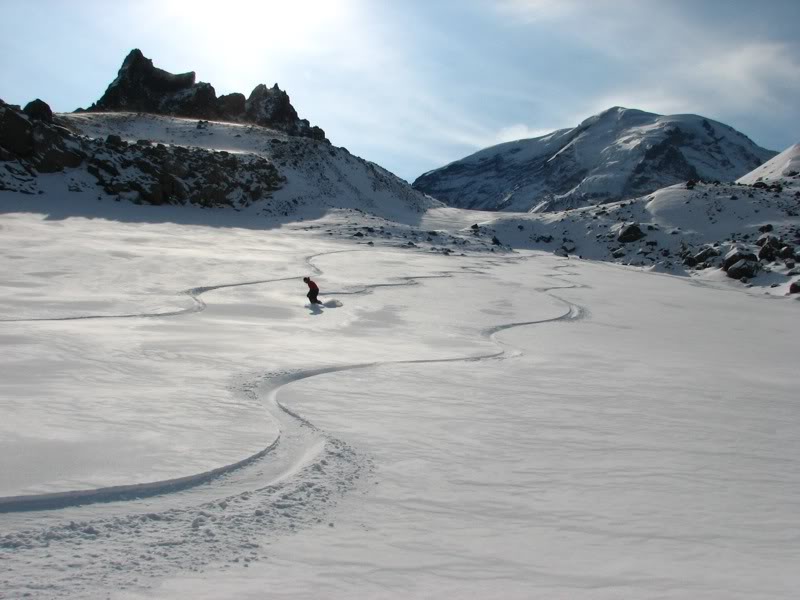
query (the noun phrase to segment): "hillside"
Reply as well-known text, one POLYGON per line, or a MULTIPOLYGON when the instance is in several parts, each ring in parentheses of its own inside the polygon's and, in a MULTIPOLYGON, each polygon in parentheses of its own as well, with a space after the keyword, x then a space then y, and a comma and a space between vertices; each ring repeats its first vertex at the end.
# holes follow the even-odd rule
POLYGON ((252 124, 192 120, 173 116, 118 112, 105 113, 93 112, 53 115, 43 101, 26 106, 27 112, 0 103, 0 158, 6 167, 0 170, 0 189, 29 195, 46 193, 58 196, 63 203, 69 203, 71 195, 81 193, 111 200, 124 200, 142 204, 190 204, 210 208, 228 208, 251 213, 256 218, 265 216, 307 218, 334 208, 356 209, 402 221, 415 220, 424 209, 437 204, 383 168, 325 142, 252 124))
POLYGON ((542 137, 505 143, 488 148, 419 177, 412 186, 454 207, 513 212, 538 212, 562 210, 638 197, 689 179, 713 181, 733 181, 773 157, 776 153, 759 147, 741 133, 726 125, 697 115, 663 116, 638 110, 615 107, 589 118, 573 129, 562 129, 542 137))
POLYGON ((794 144, 764 164, 737 180, 737 183, 749 185, 770 184, 777 183, 785 187, 800 188, 800 144, 794 144))
MULTIPOLYGON (((766 165, 741 178, 740 182, 727 184, 695 182, 673 185, 634 199, 549 213, 469 213, 476 222, 462 231, 471 230, 475 237, 493 240, 504 247, 542 250, 669 273, 690 275, 717 282, 736 280, 778 295, 800 291, 800 190, 796 171, 786 167, 797 154, 796 145, 766 165), (768 173, 773 173, 770 183, 761 180, 769 177, 768 173)), ((431 212, 443 214, 438 221, 457 220, 455 208, 431 212)))

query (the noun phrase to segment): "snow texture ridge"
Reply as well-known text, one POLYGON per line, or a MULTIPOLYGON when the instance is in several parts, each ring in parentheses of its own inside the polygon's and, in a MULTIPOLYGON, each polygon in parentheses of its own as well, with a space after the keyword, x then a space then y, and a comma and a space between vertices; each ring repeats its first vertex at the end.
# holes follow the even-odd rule
POLYGON ((455 207, 487 210, 544 212, 567 209, 637 197, 685 180, 733 181, 774 156, 774 152, 759 147, 744 135, 724 124, 696 115, 663 116, 638 110, 615 107, 587 119, 575 128, 559 130, 542 137, 505 143, 486 149, 420 176, 413 186, 455 207))

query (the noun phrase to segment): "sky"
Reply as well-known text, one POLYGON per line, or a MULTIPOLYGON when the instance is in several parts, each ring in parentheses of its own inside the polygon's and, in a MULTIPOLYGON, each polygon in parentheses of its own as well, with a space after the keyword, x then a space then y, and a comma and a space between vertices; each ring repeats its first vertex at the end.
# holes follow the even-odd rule
POLYGON ((0 0, 0 99, 21 105, 40 97, 61 113, 90 105, 102 95, 131 49, 138 48, 158 67, 174 73, 192 71, 215 87, 217 94, 241 92, 247 95, 258 83, 277 84, 288 93, 300 116, 323 128, 332 143, 383 166, 409 181, 426 172, 495 144, 576 126, 585 118, 616 105, 664 114, 695 113, 731 125, 762 146, 778 151, 800 141, 800 41, 800 2, 793 0, 391 0, 193 0, 80 0, 0 0))

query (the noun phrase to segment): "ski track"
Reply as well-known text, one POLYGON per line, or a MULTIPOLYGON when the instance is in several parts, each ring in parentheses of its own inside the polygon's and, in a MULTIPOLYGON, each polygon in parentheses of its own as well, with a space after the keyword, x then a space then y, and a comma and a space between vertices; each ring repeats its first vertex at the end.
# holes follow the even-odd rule
MULTIPOLYGON (((265 407, 280 425, 280 434, 269 446, 241 461, 199 474, 165 481, 73 492, 0 498, 0 513, 16 513, 16 531, 0 534, 0 560, 6 568, 0 579, 0 598, 5 598, 5 591, 62 597, 99 586, 147 586, 141 580, 181 570, 199 571, 209 563, 227 563, 224 568, 265 558, 264 540, 291 533, 299 527, 319 523, 342 495, 354 489, 361 477, 370 475, 373 460, 360 454, 346 443, 322 431, 278 400, 279 389, 294 382, 330 373, 398 365, 464 362, 511 358, 522 353, 508 352, 496 335, 511 328, 584 319, 590 314, 586 308, 552 294, 552 290, 586 288, 581 283, 536 289, 564 304, 566 311, 557 317, 496 325, 479 331, 481 336, 493 342, 499 350, 475 356, 371 362, 263 374, 242 384, 239 392, 262 398, 265 407), (63 555, 73 556, 72 563, 63 565, 63 555), (25 573, 21 580, 8 578, 13 573, 25 573), (158 495, 156 502, 145 499, 158 495)), ((195 307, 168 313, 88 316, 47 319, 22 319, 16 321, 66 320, 175 316, 203 310, 206 306, 199 296, 212 290, 298 279, 284 278, 198 287, 183 292, 194 299, 195 307)), ((419 280, 448 277, 467 272, 483 272, 474 267, 429 275, 401 277, 399 282, 364 285, 358 289, 330 292, 325 296, 367 294, 378 288, 419 285, 419 280)), ((324 273, 312 261, 320 256, 364 250, 343 250, 309 255, 305 260, 316 276, 324 273)), ((570 266, 564 264, 548 277, 561 278, 578 274, 559 271, 570 266)), ((489 264, 526 259, 531 257, 494 258, 489 264)))

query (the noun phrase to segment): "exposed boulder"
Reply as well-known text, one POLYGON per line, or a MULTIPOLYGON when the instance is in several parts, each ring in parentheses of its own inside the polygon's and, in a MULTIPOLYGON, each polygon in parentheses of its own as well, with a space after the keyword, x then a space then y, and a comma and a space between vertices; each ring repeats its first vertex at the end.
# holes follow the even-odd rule
POLYGON ((758 259, 769 262, 776 260, 780 251, 780 246, 777 247, 773 244, 765 244, 758 250, 758 259))
POLYGON ((760 267, 759 263, 755 261, 742 259, 736 262, 727 269, 727 276, 735 279, 750 278, 754 277, 757 273, 760 267))
POLYGON ((737 247, 732 249, 725 255, 722 266, 723 270, 728 271, 731 266, 740 261, 745 261, 756 262, 758 259, 755 254, 747 250, 737 247))
POLYGON ((53 114, 51 109, 47 103, 39 99, 35 99, 27 104, 22 111, 32 119, 48 122, 49 123, 53 121, 53 114))
POLYGON ((761 247, 767 244, 775 245, 778 241, 777 237, 769 233, 765 233, 759 237, 755 242, 757 246, 761 247))
POLYGON ((712 258, 719 256, 720 252, 715 248, 711 246, 707 246, 698 252, 693 256, 695 263, 699 263, 707 261, 712 258))
POLYGON ((634 242, 646 236, 645 235, 637 223, 630 223, 622 226, 617 235, 617 241, 621 243, 629 243, 634 242))
POLYGON ((800 281, 795 281, 790 284, 789 293, 792 294, 800 293, 800 281))

